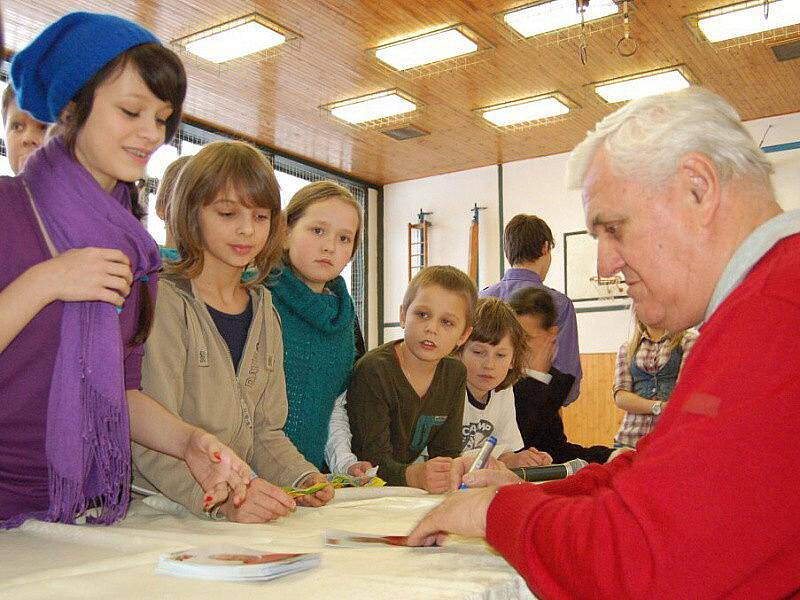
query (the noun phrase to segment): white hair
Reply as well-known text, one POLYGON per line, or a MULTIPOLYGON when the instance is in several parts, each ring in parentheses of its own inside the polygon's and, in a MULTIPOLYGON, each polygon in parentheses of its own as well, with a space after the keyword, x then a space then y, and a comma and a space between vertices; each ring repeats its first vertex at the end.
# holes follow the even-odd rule
POLYGON ((721 97, 701 87, 693 86, 681 91, 634 100, 603 119, 572 152, 567 165, 567 182, 569 189, 581 188, 587 171, 597 151, 603 149, 616 176, 628 179, 646 178, 656 185, 667 182, 675 172, 682 156, 690 152, 705 154, 715 165, 722 183, 726 183, 735 177, 748 177, 762 179, 768 183, 773 167, 743 125, 737 112, 721 97))

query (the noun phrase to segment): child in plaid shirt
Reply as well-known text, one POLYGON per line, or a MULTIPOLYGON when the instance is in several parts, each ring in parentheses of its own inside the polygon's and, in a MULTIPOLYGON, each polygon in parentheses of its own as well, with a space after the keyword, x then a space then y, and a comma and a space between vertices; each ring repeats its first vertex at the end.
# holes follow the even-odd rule
POLYGON ((635 331, 631 339, 620 347, 617 357, 613 393, 615 404, 626 412, 614 442, 616 447, 635 447, 639 440, 653 429, 675 385, 681 369, 698 335, 694 330, 683 330, 674 333, 644 325, 634 313, 635 331))

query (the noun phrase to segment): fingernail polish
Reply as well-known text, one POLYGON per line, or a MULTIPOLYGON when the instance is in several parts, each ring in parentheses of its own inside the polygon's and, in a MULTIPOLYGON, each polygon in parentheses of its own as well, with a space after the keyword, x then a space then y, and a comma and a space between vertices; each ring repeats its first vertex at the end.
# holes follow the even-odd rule
POLYGON ((205 502, 206 504, 210 503, 213 499, 213 497, 209 495, 205 497, 205 502))
POLYGON ((217 461, 221 461, 221 456, 220 452, 214 452, 213 456, 217 461))
POLYGON ((119 314, 123 311, 123 307, 119 306, 118 307, 114 307, 118 315, 119 314))

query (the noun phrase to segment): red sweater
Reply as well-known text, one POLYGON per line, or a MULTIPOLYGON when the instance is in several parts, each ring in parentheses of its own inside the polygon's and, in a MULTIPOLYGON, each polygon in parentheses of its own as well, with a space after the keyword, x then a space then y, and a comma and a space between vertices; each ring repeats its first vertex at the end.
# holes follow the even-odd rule
POLYGON ((671 399, 655 430, 641 441, 636 452, 625 453, 609 464, 588 466, 571 478, 538 486, 526 484, 501 488, 487 514, 487 539, 524 576, 531 590, 542 598, 786 598, 800 593, 800 475, 800 332, 800 234, 779 242, 757 265, 708 320, 685 365, 671 399))

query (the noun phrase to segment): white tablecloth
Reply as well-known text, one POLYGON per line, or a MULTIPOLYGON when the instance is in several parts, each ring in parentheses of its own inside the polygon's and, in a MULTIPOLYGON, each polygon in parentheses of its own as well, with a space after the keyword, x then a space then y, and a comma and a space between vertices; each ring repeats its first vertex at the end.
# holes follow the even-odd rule
POLYGON ((330 505, 317 509, 300 507, 295 513, 272 524, 245 525, 199 519, 160 496, 133 503, 125 521, 111 527, 81 525, 73 526, 30 521, 15 531, 0 532, 0 597, 21 600, 32 598, 104 598, 125 599, 272 598, 370 599, 431 598, 510 599, 533 598, 523 579, 503 559, 480 540, 453 538, 445 548, 410 548, 384 547, 361 549, 325 548, 322 531, 328 528, 389 535, 407 533, 416 521, 442 498, 407 488, 337 490, 337 497, 330 505), (282 552, 322 552, 322 567, 268 582, 246 583, 212 582, 156 575, 154 570, 159 554, 219 542, 225 542, 282 552))

